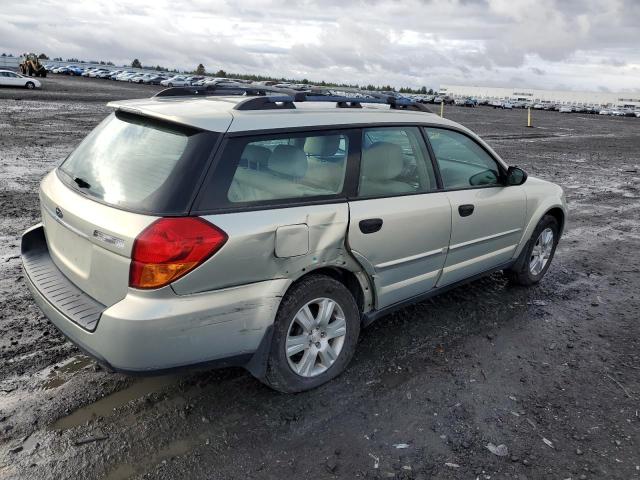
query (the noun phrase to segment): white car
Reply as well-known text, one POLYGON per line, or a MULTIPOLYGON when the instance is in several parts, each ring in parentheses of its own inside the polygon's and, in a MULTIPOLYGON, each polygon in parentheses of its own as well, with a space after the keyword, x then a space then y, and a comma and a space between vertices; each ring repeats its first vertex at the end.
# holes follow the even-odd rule
POLYGON ((164 86, 172 87, 177 86, 190 86, 190 83, 185 76, 182 76, 178 75, 180 76, 175 76, 166 80, 161 82, 161 85, 164 86))
POLYGON ((138 74, 134 72, 124 72, 116 77, 116 80, 128 82, 129 79, 132 78, 138 74))
POLYGON ((602 109, 599 111, 599 115, 610 115, 611 113, 611 111, 607 109, 602 109))
POLYGON ((94 78, 103 73, 108 73, 109 71, 109 70, 101 68, 99 69, 97 69, 89 73, 89 77, 92 78, 94 78))
POLYGON ((21 87, 29 89, 41 88, 41 82, 35 78, 27 77, 12 71, 6 70, 0 70, 0 86, 6 86, 21 87))
MULTIPOLYGON (((90 68, 85 69, 81 76, 88 77, 89 77, 90 73, 98 69, 94 67, 90 67, 90 68)), ((56 73, 55 68, 51 71, 54 73, 56 73)))
POLYGON ((567 105, 563 105, 562 107, 561 105, 558 111, 561 113, 571 113, 573 112, 573 108, 571 106, 567 105))

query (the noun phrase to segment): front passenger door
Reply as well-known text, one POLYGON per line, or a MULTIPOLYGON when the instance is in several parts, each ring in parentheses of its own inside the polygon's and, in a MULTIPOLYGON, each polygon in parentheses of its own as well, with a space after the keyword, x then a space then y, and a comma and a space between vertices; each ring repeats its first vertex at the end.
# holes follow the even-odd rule
POLYGON ((472 138, 461 132, 440 128, 428 127, 426 131, 437 161, 444 188, 452 206, 452 225, 450 245, 442 274, 437 284, 438 288, 447 285, 500 266, 511 259, 522 237, 526 211, 526 194, 521 186, 504 186, 502 167, 485 149, 472 138))

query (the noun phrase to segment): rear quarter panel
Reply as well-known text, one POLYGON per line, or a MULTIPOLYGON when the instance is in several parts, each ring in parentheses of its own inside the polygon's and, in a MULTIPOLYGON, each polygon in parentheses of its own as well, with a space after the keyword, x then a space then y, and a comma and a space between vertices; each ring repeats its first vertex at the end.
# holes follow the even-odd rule
MULTIPOLYGON (((348 203, 339 203, 209 215, 202 217, 225 231, 229 238, 220 251, 198 268, 172 284, 175 291, 181 295, 197 293, 268 280, 286 278, 293 281, 308 272, 321 267, 335 266, 354 271, 361 269, 345 249, 345 239, 349 218, 348 203), (277 229, 283 226, 308 226, 308 238, 300 239, 301 247, 297 252, 288 245, 286 249, 294 253, 307 252, 302 254, 283 257, 276 256, 277 229)), ((305 229, 296 228, 297 236, 305 229)), ((286 243, 292 239, 287 235, 286 243)))

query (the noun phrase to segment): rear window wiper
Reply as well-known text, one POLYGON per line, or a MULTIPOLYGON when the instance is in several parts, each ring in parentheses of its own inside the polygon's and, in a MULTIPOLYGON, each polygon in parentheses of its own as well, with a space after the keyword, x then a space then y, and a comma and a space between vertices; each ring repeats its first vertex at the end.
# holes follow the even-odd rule
POLYGON ((91 188, 91 185, 80 177, 76 177, 75 176, 74 181, 80 188, 91 188))

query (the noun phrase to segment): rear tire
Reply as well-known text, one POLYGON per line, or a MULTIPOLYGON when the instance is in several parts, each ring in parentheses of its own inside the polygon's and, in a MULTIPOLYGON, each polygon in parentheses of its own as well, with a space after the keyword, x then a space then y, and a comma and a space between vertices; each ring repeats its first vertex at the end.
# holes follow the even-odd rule
POLYGON ((272 343, 268 358, 266 374, 262 381, 273 389, 287 393, 299 392, 315 388, 336 377, 344 371, 354 354, 360 330, 360 313, 354 298, 349 290, 339 281, 324 275, 311 275, 293 286, 283 299, 274 322, 272 343))
POLYGON ((545 215, 539 222, 532 234, 530 239, 513 267, 505 272, 506 276, 512 284, 524 286, 530 286, 539 282, 544 276, 548 270, 553 259, 559 239, 559 227, 557 219, 550 215, 545 215))

